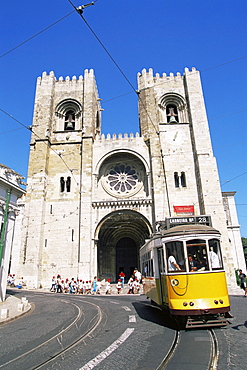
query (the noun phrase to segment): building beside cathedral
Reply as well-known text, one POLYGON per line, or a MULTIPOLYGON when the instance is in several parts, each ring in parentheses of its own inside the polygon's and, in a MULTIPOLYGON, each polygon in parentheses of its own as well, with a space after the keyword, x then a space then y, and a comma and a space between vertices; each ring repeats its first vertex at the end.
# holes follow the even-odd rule
POLYGON ((11 256, 11 252, 13 244, 14 235, 16 228, 16 216, 20 213, 20 209, 17 204, 19 197, 20 199, 25 192, 25 190, 20 186, 23 185, 22 180, 24 177, 19 174, 10 168, 3 164, 0 164, 0 235, 0 301, 4 301, 6 297, 7 276, 8 276, 9 267, 11 256))
POLYGON ((186 68, 183 75, 154 75, 151 69, 138 74, 139 117, 140 134, 101 135, 101 104, 93 70, 84 70, 84 76, 56 79, 53 72, 43 74, 37 81, 26 195, 20 236, 15 239, 12 255, 11 271, 24 277, 29 287, 50 287, 51 276, 59 274, 65 278, 89 279, 96 275, 101 279, 108 278, 115 282, 121 269, 129 276, 135 267, 139 267, 139 249, 150 235, 156 231, 157 224, 168 217, 195 215, 210 215, 213 227, 221 231, 223 255, 229 285, 236 283, 234 269, 245 265, 235 205, 232 201, 233 193, 221 193, 218 171, 212 148, 199 72, 193 67, 191 71, 186 68), (234 232, 235 238, 230 240, 229 234, 234 232), (233 212, 234 218, 227 223, 227 212, 229 221, 233 212))

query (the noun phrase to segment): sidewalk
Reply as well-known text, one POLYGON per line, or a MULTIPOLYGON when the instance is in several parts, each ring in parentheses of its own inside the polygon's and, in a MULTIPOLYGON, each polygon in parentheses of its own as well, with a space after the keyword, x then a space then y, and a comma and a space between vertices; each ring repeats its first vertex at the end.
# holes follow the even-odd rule
POLYGON ((25 297, 23 297, 20 299, 12 295, 7 295, 6 301, 0 302, 0 325, 4 323, 8 322, 26 313, 31 309, 31 305, 25 297))
POLYGON ((228 293, 230 296, 233 295, 237 295, 244 296, 244 290, 242 289, 237 285, 236 286, 230 287, 228 289, 228 293))

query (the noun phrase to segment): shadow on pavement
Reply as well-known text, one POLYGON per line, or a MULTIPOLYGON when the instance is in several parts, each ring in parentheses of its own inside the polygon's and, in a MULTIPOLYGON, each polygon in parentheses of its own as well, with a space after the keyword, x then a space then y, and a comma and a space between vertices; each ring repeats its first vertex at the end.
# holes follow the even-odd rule
POLYGON ((160 309, 159 307, 151 305, 151 303, 146 301, 141 301, 137 302, 133 302, 132 304, 136 311, 139 317, 147 321, 149 321, 157 324, 174 330, 179 330, 178 325, 175 319, 171 317, 171 315, 166 311, 160 309))

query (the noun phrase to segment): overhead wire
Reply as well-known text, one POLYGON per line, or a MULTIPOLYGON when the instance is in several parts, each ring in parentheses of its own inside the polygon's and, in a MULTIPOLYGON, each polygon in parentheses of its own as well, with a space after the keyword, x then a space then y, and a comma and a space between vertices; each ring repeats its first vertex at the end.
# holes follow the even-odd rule
MULTIPOLYGON (((164 156, 162 150, 160 138, 160 133, 157 129, 148 112, 145 105, 142 100, 139 94, 140 92, 141 91, 137 91, 126 75, 115 60, 107 49, 94 31, 82 14, 83 13, 78 11, 78 10, 72 2, 73 1, 69 0, 68 1, 73 7, 77 12, 98 41, 107 54, 121 73, 125 79, 129 84, 134 92, 137 94, 139 102, 140 101, 141 102, 150 121, 155 130, 155 131, 158 136, 160 147, 160 156, 162 164, 164 168, 164 173, 165 171, 164 156)), ((213 67, 205 69, 202 71, 206 71, 210 69, 218 67, 222 65, 227 64, 231 62, 246 58, 247 56, 243 56, 245 57, 238 58, 228 62, 222 63, 213 67)), ((222 184, 222 186, 237 178, 242 176, 247 173, 246 171, 238 176, 234 177, 233 179, 229 180, 222 184)), ((168 193, 167 195, 167 196, 169 200, 168 193)), ((196 73, 197 71, 193 72, 196 73)))
POLYGON ((151 123, 153 126, 155 130, 157 135, 159 135, 159 133, 156 128, 147 110, 145 105, 139 95, 139 91, 137 91, 133 85, 124 72, 119 65, 112 56, 108 50, 92 28, 87 21, 84 16, 83 16, 81 11, 77 8, 76 7, 71 0, 68 0, 68 1, 77 12, 81 18, 85 23, 94 36, 107 54, 114 64, 119 71, 131 87, 134 93, 135 91, 136 95, 137 93, 138 99, 142 104, 144 109, 145 109, 146 113, 149 118, 151 123))
MULTIPOLYGON (((22 42, 18 44, 6 52, 1 55, 0 54, 0 58, 1 58, 7 55, 23 45, 34 38, 38 36, 55 25, 63 20, 75 12, 79 13, 84 21, 97 39, 108 55, 132 88, 132 91, 127 92, 115 97, 113 97, 104 101, 104 103, 108 102, 109 101, 117 99, 134 92, 136 93, 137 91, 133 85, 119 66, 110 53, 101 41, 92 28, 86 20, 79 12, 80 10, 73 4, 71 0, 68 0, 71 5, 73 6, 74 10, 70 12, 56 21, 30 37, 22 42)), ((200 72, 202 72, 215 68, 231 63, 247 58, 247 55, 241 57, 230 60, 222 63, 205 68, 200 70, 200 72)), ((88 5, 92 5, 98 1, 94 0, 91 4, 86 4, 88 5)), ((220 116, 218 117, 212 119, 214 119, 223 117, 225 116, 220 116)), ((234 114, 236 112, 232 113, 228 113, 230 114, 234 114)), ((246 110, 242 110, 241 112, 245 111, 246 110)), ((159 84, 155 85, 158 86, 159 84)))
POLYGON ((33 39, 37 36, 49 29, 69 16, 73 13, 74 13, 74 10, 64 16, 58 20, 54 22, 40 31, 35 34, 17 45, 1 55, 0 54, 0 58, 2 58, 15 50, 29 41, 33 39))
MULTIPOLYGON (((82 14, 82 11, 73 4, 71 0, 67 0, 72 6, 75 9, 61 18, 24 41, 13 48, 9 50, 0 56, 0 59, 18 48, 34 38, 47 30, 63 20, 76 11, 80 16, 102 47, 120 72, 131 87, 132 91, 121 95, 117 97, 114 97, 105 101, 106 102, 116 99, 134 92, 137 94, 139 100, 143 105, 144 109, 145 109, 149 119, 154 128, 157 135, 160 135, 156 128, 153 122, 146 109, 146 108, 139 95, 139 91, 137 91, 131 82, 107 49, 103 43, 89 24, 85 18, 82 14)), ((202 72, 225 65, 234 62, 238 61, 242 59, 247 58, 247 56, 241 56, 243 57, 236 58, 229 61, 218 64, 201 70, 202 72)), ((21 122, 12 116, 2 109, 0 108, 2 112, 10 117, 27 129, 30 130, 30 128, 21 123, 21 122)), ((71 173, 75 180, 77 182, 71 170, 67 164, 61 156, 56 151, 51 148, 60 158, 71 173)), ((209 119, 210 120, 221 118, 229 115, 238 113, 246 111, 247 109, 235 112, 209 119)), ((222 186, 227 183, 247 173, 245 172, 227 181, 220 186, 222 186)), ((31 130, 40 140, 41 138, 31 129, 31 130)), ((98 0, 94 0, 91 4, 86 5, 92 5, 98 0)), ((46 146, 48 144, 45 142, 46 146)))
POLYGON ((1 108, 0 109, 1 113, 2 112, 9 117, 14 120, 26 129, 30 131, 40 140, 56 154, 62 161, 66 167, 71 173, 71 174, 75 181, 78 186, 78 182, 75 177, 73 173, 72 169, 70 169, 68 165, 63 158, 61 154, 57 153, 52 147, 50 147, 48 143, 36 133, 35 132, 32 127, 33 126, 27 126, 22 123, 22 122, 17 119, 1 108))

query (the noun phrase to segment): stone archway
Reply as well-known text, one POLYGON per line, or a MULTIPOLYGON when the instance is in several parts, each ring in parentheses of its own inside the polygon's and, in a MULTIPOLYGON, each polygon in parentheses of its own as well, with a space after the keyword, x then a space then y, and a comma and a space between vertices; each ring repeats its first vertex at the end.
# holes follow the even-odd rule
POLYGON ((113 212, 106 217, 105 218, 98 227, 98 251, 97 255, 98 275, 99 279, 111 279, 111 281, 116 281, 120 270, 123 270, 127 279, 131 275, 135 267, 139 268, 139 249, 152 232, 151 226, 148 220, 143 216, 137 212, 129 210, 122 210, 120 211, 113 212))

